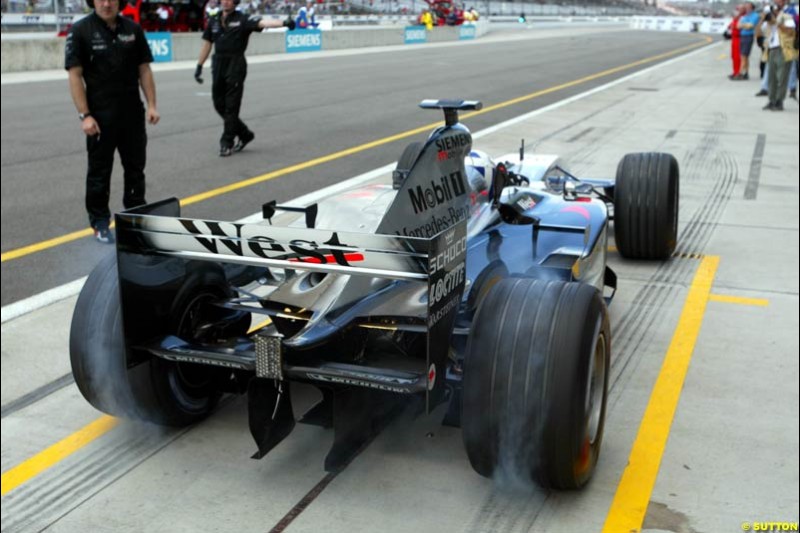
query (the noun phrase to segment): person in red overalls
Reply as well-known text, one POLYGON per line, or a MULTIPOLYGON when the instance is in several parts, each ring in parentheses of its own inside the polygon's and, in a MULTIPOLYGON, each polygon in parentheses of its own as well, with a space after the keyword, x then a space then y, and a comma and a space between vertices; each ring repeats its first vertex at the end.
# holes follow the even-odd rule
POLYGON ((736 6, 734 13, 734 17, 728 27, 727 32, 730 36, 731 40, 731 55, 733 67, 733 72, 728 78, 732 80, 737 79, 740 73, 741 63, 740 38, 740 30, 738 27, 738 23, 743 13, 742 6, 736 6))

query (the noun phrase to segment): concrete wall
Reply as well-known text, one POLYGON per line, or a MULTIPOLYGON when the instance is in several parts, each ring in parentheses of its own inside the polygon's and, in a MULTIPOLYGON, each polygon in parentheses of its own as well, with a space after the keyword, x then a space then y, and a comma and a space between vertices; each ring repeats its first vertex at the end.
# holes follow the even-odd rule
POLYGON ((64 38, 53 38, 51 39, 11 40, 3 40, 0 44, 0 72, 12 72, 34 70, 42 70, 64 68, 64 38))
MULTIPOLYGON (((53 38, 51 39, 3 39, 0 45, 0 71, 5 72, 13 72, 58 69, 64 67, 64 38, 53 38)), ((322 49, 328 50, 404 44, 404 25, 385 27, 365 27, 341 29, 336 28, 323 33, 322 49)), ((252 34, 249 44, 247 54, 254 55, 285 53, 285 35, 282 31, 252 34)), ((196 60, 199 52, 201 38, 199 33, 177 33, 172 35, 173 45, 173 61, 196 60)), ((428 33, 428 42, 454 41, 459 39, 459 27, 437 27, 428 33)), ((484 35, 488 30, 488 21, 479 21, 476 26, 476 38, 484 35)))

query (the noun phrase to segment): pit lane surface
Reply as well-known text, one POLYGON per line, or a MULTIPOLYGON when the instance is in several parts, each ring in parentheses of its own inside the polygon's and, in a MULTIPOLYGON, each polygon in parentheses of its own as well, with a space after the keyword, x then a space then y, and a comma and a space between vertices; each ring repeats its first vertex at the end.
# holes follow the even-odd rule
MULTIPOLYGON (((644 35, 623 31, 565 29, 522 32, 523 40, 510 40, 512 33, 497 41, 463 46, 422 47, 393 52, 324 57, 250 65, 242 116, 256 134, 256 140, 235 158, 221 159, 217 154, 222 124, 211 105, 209 68, 205 85, 195 85, 191 69, 156 73, 160 125, 148 128, 147 197, 154 200, 172 196, 183 198, 380 139, 440 120, 440 116, 415 107, 424 98, 457 97, 479 99, 487 106, 559 85, 698 42, 698 35, 644 35), (601 54, 587 54, 587 50, 602 50, 601 54)), ((65 81, 3 85, 2 114, 2 254, 87 228, 83 199, 86 167, 85 144, 65 81)), ((233 219, 258 211, 261 204, 272 199, 284 201, 397 160, 407 142, 424 139, 424 132, 413 137, 390 142, 337 160, 190 206, 183 211, 186 216, 233 219)), ((3 306, 86 275, 104 250, 88 238, 3 262, 0 300, 3 306)), ((631 72, 642 64, 474 118, 471 124, 474 131, 631 72)), ((122 169, 117 165, 113 173, 111 209, 121 209, 122 169)))
MULTIPOLYGON (((603 453, 595 480, 580 494, 511 489, 473 474, 464 455, 460 431, 440 426, 441 410, 428 417, 404 416, 390 425, 345 471, 331 480, 321 468, 332 435, 318 427, 302 426, 259 463, 246 458, 255 450, 247 431, 245 401, 231 398, 211 419, 189 430, 169 431, 122 423, 55 465, 3 495, 2 530, 61 531, 267 531, 293 517, 289 531, 601 531, 618 531, 607 525, 645 419, 654 386, 675 343, 686 345, 692 358, 666 450, 644 449, 661 461, 660 472, 647 493, 641 526, 652 531, 738 531, 744 521, 797 521, 798 503, 797 229, 797 107, 779 119, 758 114, 748 85, 733 86, 722 78, 718 47, 480 137, 475 144, 495 155, 515 150, 520 137, 539 151, 564 154, 580 175, 608 176, 626 151, 665 150, 677 155, 682 168, 681 243, 676 257, 665 264, 628 262, 612 256, 611 263, 620 276, 620 290, 610 310, 613 330, 611 392, 603 453), (745 104, 752 120, 746 127, 736 119, 745 104), (700 331, 696 339, 681 325, 687 322, 700 331), (317 496, 303 509, 296 506, 310 493, 317 496), (686 305, 698 291, 703 305, 686 305)), ((4 473, 98 417, 69 386, 2 419, 4 473)), ((3 326, 3 393, 14 385, 6 371, 42 356, 33 346, 66 355, 66 330, 71 300, 3 326)), ((314 400, 309 391, 298 391, 298 414, 314 400)), ((251 202, 242 200, 242 210, 221 219, 252 213, 251 202)))

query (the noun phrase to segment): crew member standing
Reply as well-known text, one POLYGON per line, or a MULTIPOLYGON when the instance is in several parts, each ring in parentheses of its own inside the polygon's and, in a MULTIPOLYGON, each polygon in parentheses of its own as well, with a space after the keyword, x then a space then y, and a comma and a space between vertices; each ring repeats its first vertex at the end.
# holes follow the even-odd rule
POLYGON ((156 125, 160 117, 156 107, 156 93, 154 79, 149 63, 154 60, 141 27, 131 20, 120 15, 120 0, 86 0, 94 11, 73 25, 66 39, 65 54, 65 66, 68 72, 70 90, 87 143, 88 161, 86 196, 86 207, 95 236, 102 243, 114 242, 109 230, 110 218, 109 201, 114 152, 118 150, 124 171, 123 203, 126 209, 145 203, 146 121, 156 125), (147 103, 146 113, 139 94, 140 85, 144 93, 147 103))
POLYGON ((202 37, 203 41, 194 77, 199 84, 203 82, 202 73, 203 65, 211 52, 212 42, 215 47, 215 53, 212 59, 212 96, 215 110, 224 119, 224 129, 220 141, 220 156, 225 157, 241 150, 255 138, 254 134, 239 117, 240 109, 247 69, 245 54, 250 35, 254 31, 285 26, 292 30, 296 27, 294 21, 290 19, 283 21, 264 19, 259 16, 249 16, 236 10, 237 0, 220 0, 220 12, 210 17, 202 37))

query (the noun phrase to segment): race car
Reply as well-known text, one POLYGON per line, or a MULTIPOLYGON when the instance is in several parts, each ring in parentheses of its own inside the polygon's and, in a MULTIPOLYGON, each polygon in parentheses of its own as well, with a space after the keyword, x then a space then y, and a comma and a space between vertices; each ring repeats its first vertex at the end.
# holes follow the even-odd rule
POLYGON ((421 108, 444 110, 445 122, 423 141, 406 147, 389 183, 361 186, 307 206, 262 204, 263 221, 252 223, 182 218, 178 200, 173 198, 116 214, 117 250, 92 271, 76 304, 70 339, 72 371, 81 393, 95 407, 109 414, 174 426, 190 425, 210 415, 223 393, 247 394, 249 426, 261 458, 290 434, 297 420, 334 429, 334 443, 324 462, 330 472, 343 468, 376 432, 402 408, 430 412, 442 403, 443 423, 461 427, 467 456, 475 471, 487 477, 504 472, 557 489, 584 487, 596 467, 602 441, 610 364, 610 329, 607 308, 616 289, 616 276, 606 263, 611 209, 618 252, 626 258, 668 259, 676 246, 679 174, 676 159, 668 154, 628 154, 621 160, 615 180, 578 180, 556 156, 509 154, 495 160, 473 148, 469 129, 458 121, 458 111, 481 109, 479 101, 424 100, 421 108), (292 384, 311 384, 321 392, 319 403, 300 417, 292 407, 292 384), (277 218, 294 219, 277 226, 277 218))

